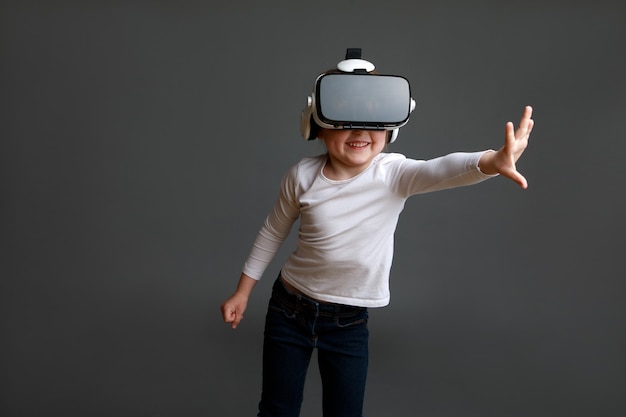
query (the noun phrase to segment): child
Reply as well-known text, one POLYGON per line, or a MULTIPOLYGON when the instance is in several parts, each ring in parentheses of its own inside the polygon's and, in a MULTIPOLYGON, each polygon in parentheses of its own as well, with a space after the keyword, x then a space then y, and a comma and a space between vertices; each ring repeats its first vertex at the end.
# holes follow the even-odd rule
POLYGON ((328 154, 303 159, 291 168, 283 178, 278 201, 259 232, 242 272, 236 291, 221 307, 224 321, 236 328, 242 320, 250 294, 299 216, 300 224, 297 247, 287 260, 274 284, 266 317, 263 354, 263 385, 258 417, 295 417, 299 415, 306 373, 313 349, 317 348, 323 392, 323 412, 325 417, 361 417, 368 362, 368 307, 384 307, 389 301, 389 279, 393 250, 393 238, 399 215, 407 198, 416 194, 474 184, 499 174, 526 188, 527 182, 514 165, 526 148, 533 124, 531 107, 526 107, 516 131, 511 121, 506 124, 504 145, 497 151, 453 154, 427 161, 409 159, 400 154, 383 152, 387 143, 395 140, 399 128, 406 123, 414 105, 408 86, 402 77, 381 75, 374 72, 374 64, 360 59, 360 50, 349 50, 345 60, 338 63, 338 70, 320 75, 302 117, 302 132, 306 139, 319 138, 325 145, 328 154))

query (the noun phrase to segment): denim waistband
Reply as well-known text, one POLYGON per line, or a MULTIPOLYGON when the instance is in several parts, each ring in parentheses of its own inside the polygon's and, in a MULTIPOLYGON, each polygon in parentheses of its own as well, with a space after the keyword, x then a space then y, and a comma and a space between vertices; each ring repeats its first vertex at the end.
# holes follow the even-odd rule
POLYGON ((349 317, 358 315, 368 308, 364 307, 352 306, 349 305, 325 302, 312 299, 302 294, 297 294, 288 290, 284 284, 280 274, 273 286, 273 291, 272 296, 283 304, 291 309, 305 314, 309 314, 317 316, 334 317, 349 317))

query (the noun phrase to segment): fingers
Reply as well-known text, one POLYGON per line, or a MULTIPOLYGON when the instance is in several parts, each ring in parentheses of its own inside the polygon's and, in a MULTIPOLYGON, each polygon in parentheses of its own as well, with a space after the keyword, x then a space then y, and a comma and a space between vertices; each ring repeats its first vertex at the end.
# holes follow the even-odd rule
POLYGON ((528 118, 532 110, 528 106, 520 123, 520 127, 515 131, 513 122, 507 122, 505 130, 505 145, 503 151, 506 161, 501 167, 500 171, 501 175, 507 177, 517 183, 521 188, 526 189, 528 185, 526 178, 518 172, 515 165, 520 156, 526 147, 528 135, 531 131, 525 129, 532 129, 532 119, 528 118))
POLYGON ((520 126, 524 125, 526 123, 530 120, 531 120, 533 110, 531 106, 525 106, 522 116, 520 120, 520 126))
POLYGON ((515 130, 515 125, 511 122, 506 123, 505 143, 508 153, 514 156, 514 161, 516 161, 527 146, 528 144, 530 135, 534 125, 534 120, 531 118, 533 110, 531 106, 526 106, 520 120, 518 128, 515 130))
POLYGON ((505 126, 505 150, 506 154, 512 157, 512 162, 514 162, 514 155, 516 147, 516 137, 517 133, 514 126, 513 122, 507 122, 505 126))
POLYGON ((513 122, 507 122, 505 128, 505 135, 506 139, 511 141, 515 140, 515 131, 513 122))
POLYGON ((243 314, 239 312, 235 311, 233 313, 233 319, 231 325, 232 329, 236 329, 243 318, 243 314))
POLYGON ((239 324, 243 318, 243 311, 238 310, 236 306, 224 305, 222 308, 222 312, 223 318, 225 323, 231 323, 232 329, 236 329, 239 324))
POLYGON ((502 175, 516 182, 521 188, 526 189, 528 185, 527 179, 516 170, 516 163, 525 150, 528 144, 528 139, 534 125, 532 114, 533 110, 531 106, 526 106, 516 131, 513 122, 507 122, 505 128, 505 143, 503 148, 499 152, 499 158, 497 171, 502 175))
POLYGON ((534 125, 534 120, 531 118, 533 110, 531 106, 526 106, 520 120, 519 126, 516 133, 516 139, 520 139, 529 136, 532 129, 534 125))

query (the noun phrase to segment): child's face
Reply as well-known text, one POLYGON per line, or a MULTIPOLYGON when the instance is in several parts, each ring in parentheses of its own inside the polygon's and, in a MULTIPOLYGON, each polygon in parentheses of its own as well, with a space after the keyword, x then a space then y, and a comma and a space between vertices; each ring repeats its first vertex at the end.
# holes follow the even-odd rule
POLYGON ((387 142, 387 131, 383 130, 360 130, 344 129, 340 130, 322 129, 318 136, 324 142, 330 158, 332 169, 336 173, 340 173, 351 175, 356 175, 361 172, 369 166, 375 156, 382 152, 387 142))

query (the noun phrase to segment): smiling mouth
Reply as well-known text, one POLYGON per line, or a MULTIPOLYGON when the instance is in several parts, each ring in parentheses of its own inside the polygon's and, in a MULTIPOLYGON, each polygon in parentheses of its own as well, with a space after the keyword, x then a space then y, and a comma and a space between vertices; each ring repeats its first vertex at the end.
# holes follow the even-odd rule
POLYGON ((351 142, 347 143, 347 145, 352 148, 363 148, 369 145, 371 143, 367 142, 351 142))

